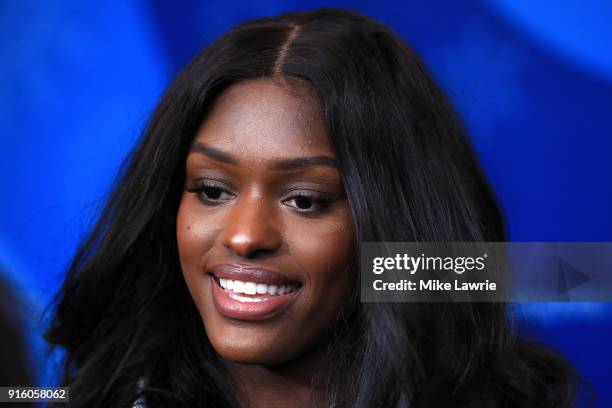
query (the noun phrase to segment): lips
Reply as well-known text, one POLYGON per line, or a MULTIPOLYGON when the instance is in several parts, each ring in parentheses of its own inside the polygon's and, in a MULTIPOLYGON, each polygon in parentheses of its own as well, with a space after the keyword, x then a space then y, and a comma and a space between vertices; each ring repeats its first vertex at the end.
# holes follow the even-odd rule
POLYGON ((282 286, 282 285, 301 284, 298 281, 292 280, 285 276, 276 272, 270 270, 247 265, 235 264, 222 264, 214 266, 210 269, 209 273, 219 280, 221 279, 230 280, 237 280, 245 282, 263 283, 264 284, 282 286))
POLYGON ((243 320, 259 320, 271 318, 290 306, 299 295, 302 283, 270 270, 252 266, 236 264, 221 264, 212 267, 209 271, 213 301, 218 312, 226 317, 243 320))

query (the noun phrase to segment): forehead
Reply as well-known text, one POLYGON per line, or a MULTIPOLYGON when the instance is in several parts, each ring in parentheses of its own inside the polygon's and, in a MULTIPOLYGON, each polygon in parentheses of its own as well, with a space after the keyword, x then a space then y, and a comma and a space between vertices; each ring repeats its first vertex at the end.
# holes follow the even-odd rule
POLYGON ((310 87, 301 82, 287 81, 282 79, 262 78, 237 83, 226 89, 218 98, 202 124, 194 141, 210 145, 238 156, 262 159, 319 154, 333 155, 329 142, 327 128, 322 118, 318 104, 318 99, 310 87))

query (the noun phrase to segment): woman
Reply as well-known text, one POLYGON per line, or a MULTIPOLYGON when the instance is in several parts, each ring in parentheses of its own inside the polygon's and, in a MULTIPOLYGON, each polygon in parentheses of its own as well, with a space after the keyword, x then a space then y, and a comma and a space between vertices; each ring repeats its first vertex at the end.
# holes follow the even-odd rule
POLYGON ((63 383, 69 384, 72 406, 129 406, 136 400, 149 406, 261 407, 265 406, 360 407, 572 407, 576 375, 562 359, 515 336, 503 303, 360 303, 356 281, 359 241, 505 241, 504 221, 457 116, 412 50, 387 28, 361 15, 339 10, 320 10, 251 21, 235 27, 199 54, 168 88, 142 139, 126 163, 119 182, 92 233, 79 250, 68 272, 47 337, 49 343, 67 349, 63 383))

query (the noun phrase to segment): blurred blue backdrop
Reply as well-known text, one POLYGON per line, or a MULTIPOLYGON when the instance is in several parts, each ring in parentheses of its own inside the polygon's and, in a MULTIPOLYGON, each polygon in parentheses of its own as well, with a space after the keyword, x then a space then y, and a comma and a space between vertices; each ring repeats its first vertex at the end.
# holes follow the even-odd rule
MULTIPOLYGON (((512 241, 612 241, 612 125, 612 2, 606 0, 558 1, 479 0, 475 1, 432 0, 425 2, 357 1, 316 2, 298 1, 233 1, 109 0, 105 2, 4 0, 0 5, 0 77, 0 134, 0 265, 8 279, 23 295, 41 385, 53 380, 39 335, 42 327, 41 313, 60 283, 68 261, 104 200, 120 161, 132 145, 165 86, 196 52, 236 23, 249 18, 324 6, 345 7, 364 13, 392 27, 412 45, 448 93, 467 122, 483 166, 499 196, 509 221, 512 241)), ((574 362, 599 393, 599 407, 612 406, 611 375, 608 368, 612 358, 608 345, 612 339, 612 304, 519 304, 519 312, 530 322, 522 329, 563 352, 574 362)))

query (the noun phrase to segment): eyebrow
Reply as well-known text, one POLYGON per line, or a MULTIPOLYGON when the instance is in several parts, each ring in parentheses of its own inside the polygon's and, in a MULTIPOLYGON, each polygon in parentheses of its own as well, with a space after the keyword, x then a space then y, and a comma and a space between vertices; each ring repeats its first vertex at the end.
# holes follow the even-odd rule
MULTIPOLYGON (((336 159, 330 156, 322 155, 317 156, 301 157, 286 159, 280 159, 273 162, 271 167, 276 170, 286 171, 291 170, 304 168, 312 166, 323 165, 337 168, 338 166, 336 159)), ((240 163, 238 159, 228 153, 213 147, 197 142, 190 148, 190 153, 198 153, 220 162, 232 165, 239 165, 240 163)))
POLYGON ((215 148, 198 142, 193 144, 190 150, 190 153, 198 153, 209 157, 217 161, 233 165, 238 165, 239 161, 231 155, 227 153, 215 148))

